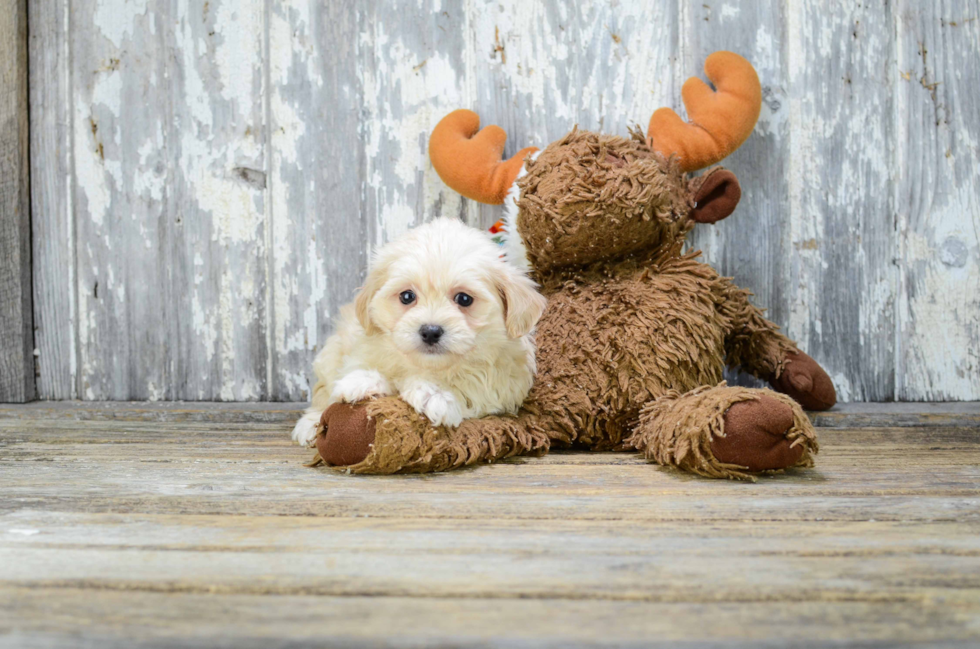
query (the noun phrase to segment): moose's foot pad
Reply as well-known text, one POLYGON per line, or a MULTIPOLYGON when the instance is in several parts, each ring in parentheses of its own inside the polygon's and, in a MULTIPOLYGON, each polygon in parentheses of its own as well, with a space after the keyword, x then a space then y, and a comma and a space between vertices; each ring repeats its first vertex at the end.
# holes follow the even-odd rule
POLYGON ((792 407, 768 395, 762 395, 755 399, 733 403, 724 416, 724 436, 714 436, 711 441, 711 450, 717 460, 724 463, 742 466, 753 472, 784 469, 797 464, 803 456, 804 448, 802 443, 795 444, 787 435, 794 426, 794 411, 792 407))
POLYGON ((336 403, 327 408, 321 418, 321 430, 316 439, 316 445, 320 458, 328 464, 334 466, 348 466, 360 463, 367 457, 371 450, 375 439, 376 427, 374 420, 368 416, 366 402, 356 404, 336 403))

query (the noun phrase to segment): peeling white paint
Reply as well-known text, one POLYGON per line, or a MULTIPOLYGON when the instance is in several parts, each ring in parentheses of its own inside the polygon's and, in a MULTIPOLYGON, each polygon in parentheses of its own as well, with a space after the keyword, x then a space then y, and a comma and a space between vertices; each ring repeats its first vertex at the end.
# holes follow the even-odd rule
POLYGON ((233 0, 211 0, 210 6, 215 12, 214 33, 217 37, 214 58, 219 75, 219 82, 222 97, 232 103, 232 107, 242 113, 249 111, 254 100, 252 81, 255 73, 255 57, 246 54, 261 52, 264 35, 264 4, 260 2, 241 2, 233 0))
POLYGON ((166 396, 166 387, 156 385, 153 381, 149 381, 146 388, 147 400, 151 402, 162 401, 166 396))
MULTIPOLYGON (((292 245, 292 229, 301 225, 300 219, 330 218, 319 211, 301 215, 292 213, 290 203, 293 186, 287 179, 287 169, 295 165, 301 169, 304 161, 299 154, 299 146, 307 128, 295 108, 284 97, 278 84, 272 85, 270 102, 273 150, 271 156, 273 177, 279 181, 272 184, 271 208, 278 217, 272 220, 272 246, 273 264, 271 282, 271 291, 273 310, 275 314, 274 329, 269 338, 272 353, 280 357, 292 352, 307 352, 315 342, 307 342, 310 337, 309 322, 304 329, 294 329, 291 337, 286 333, 291 324, 290 302, 294 299, 307 300, 311 306, 318 304, 323 295, 300 296, 294 269, 292 245)), ((297 40, 307 38, 311 20, 307 6, 301 3, 288 2, 273 11, 270 17, 270 63, 273 79, 286 80, 290 74, 298 74, 310 79, 320 76, 308 51, 295 47, 297 40), (300 70, 294 70, 294 53, 302 61, 300 70)), ((322 284, 322 264, 314 262, 310 267, 314 283, 322 284)), ((317 325, 314 317, 312 340, 316 339, 317 325)), ((319 255, 307 257, 307 261, 319 260, 319 255)), ((282 381, 282 375, 273 375, 273 381, 282 381)))
POLYGON ((724 21, 727 19, 734 18, 738 16, 740 12, 740 8, 738 6, 730 5, 726 3, 722 5, 720 12, 720 18, 724 21))
POLYGON ((236 179, 216 177, 207 171, 197 179, 195 186, 195 198, 199 208, 211 214, 214 230, 213 241, 221 243, 245 243, 260 245, 257 234, 265 215, 256 208, 254 192, 236 179))
POLYGON ((111 2, 107 0, 103 0, 95 3, 95 9, 92 19, 93 26, 117 48, 122 48, 126 39, 132 37, 136 28, 134 23, 138 17, 146 15, 148 2, 144 0, 123 0, 119 2, 111 2))
POLYGON ((980 381, 980 249, 977 228, 980 223, 980 206, 975 191, 968 186, 954 189, 953 195, 939 198, 923 216, 928 224, 928 233, 911 231, 906 232, 906 257, 903 266, 908 275, 908 291, 899 312, 902 337, 907 340, 904 362, 910 371, 903 385, 904 392, 922 392, 934 399, 973 399, 980 381), (944 255, 955 241, 955 252, 944 255))
MULTIPOLYGON (((122 75, 117 71, 96 75, 90 97, 77 97, 74 108, 74 148, 76 171, 79 187, 84 193, 87 200, 88 214, 96 225, 102 226, 110 205, 110 191, 105 174, 108 170, 118 189, 121 185, 121 170, 117 160, 114 165, 105 159, 106 125, 101 123, 101 114, 119 115, 121 109, 122 75)), ((113 132, 112 143, 118 143, 118 135, 113 132)))
POLYGON ((442 195, 441 191, 430 193, 426 191, 430 186, 420 182, 422 172, 430 169, 426 149, 427 135, 442 116, 459 106, 464 83, 458 66, 448 59, 456 53, 425 52, 425 56, 410 49, 403 40, 413 34, 389 36, 382 22, 361 33, 359 42, 363 48, 383 54, 375 58, 374 66, 366 68, 362 77, 367 114, 363 124, 368 173, 365 190, 374 196, 380 208, 376 245, 395 237, 417 223, 418 217, 426 218, 442 195), (419 191, 421 195, 422 215, 417 214, 419 191))
MULTIPOLYGON (((822 237, 823 221, 821 207, 813 204, 806 189, 811 175, 808 162, 815 159, 815 142, 824 128, 819 117, 805 112, 803 96, 795 92, 786 106, 792 137, 793 154, 790 159, 788 178, 790 213, 804 215, 806 218, 791 219, 790 232, 791 242, 798 251, 792 276, 794 282, 787 333, 804 349, 810 347, 811 322, 819 321, 821 314, 815 310, 820 303, 819 294, 820 286, 811 280, 818 274, 811 270, 821 263, 818 250, 805 245, 822 237)), ((788 54, 790 75, 789 81, 794 88, 805 82, 803 62, 806 58, 804 25, 798 12, 789 12, 788 54)))

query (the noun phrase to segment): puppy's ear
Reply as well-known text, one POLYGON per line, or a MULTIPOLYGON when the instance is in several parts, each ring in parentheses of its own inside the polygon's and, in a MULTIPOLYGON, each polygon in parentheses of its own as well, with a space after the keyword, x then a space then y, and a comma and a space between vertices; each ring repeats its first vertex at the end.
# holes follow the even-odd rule
POLYGON ((380 328, 371 320, 369 307, 373 298, 385 283, 387 274, 387 265, 379 264, 375 267, 370 269, 364 285, 360 290, 355 299, 355 314, 367 334, 381 333, 380 328))
POLYGON ((533 329, 542 315, 547 302, 546 298, 537 292, 535 283, 516 269, 506 266, 495 273, 495 282, 503 302, 505 326, 509 337, 518 338, 527 334, 533 329))

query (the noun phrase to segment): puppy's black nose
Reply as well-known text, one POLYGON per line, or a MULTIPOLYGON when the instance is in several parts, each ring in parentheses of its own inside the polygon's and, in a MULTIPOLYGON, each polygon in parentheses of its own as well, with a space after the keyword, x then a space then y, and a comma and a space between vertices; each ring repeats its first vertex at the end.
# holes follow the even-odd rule
POLYGON ((445 331, 442 327, 437 325, 426 324, 421 326, 419 332, 422 339, 427 345, 436 345, 445 331))

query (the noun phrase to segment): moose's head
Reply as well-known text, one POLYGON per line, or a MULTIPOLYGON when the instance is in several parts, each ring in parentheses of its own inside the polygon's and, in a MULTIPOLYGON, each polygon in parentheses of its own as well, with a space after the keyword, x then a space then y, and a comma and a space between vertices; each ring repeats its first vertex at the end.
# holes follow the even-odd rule
POLYGON ((554 270, 586 265, 596 261, 621 257, 657 246, 686 232, 692 222, 713 223, 731 214, 741 196, 738 182, 733 173, 719 167, 693 179, 685 174, 715 164, 737 149, 750 135, 761 109, 761 88, 755 69, 742 57, 729 52, 715 52, 706 59, 704 71, 716 90, 692 76, 681 91, 691 122, 686 124, 671 108, 661 108, 652 115, 646 137, 637 128, 629 138, 602 135, 576 129, 541 150, 524 148, 508 160, 501 160, 507 133, 493 125, 480 129, 480 118, 470 110, 457 110, 443 118, 432 133, 428 149, 434 167, 446 184, 468 198, 490 204, 505 204, 506 253, 513 262, 531 267, 538 275, 554 270))

